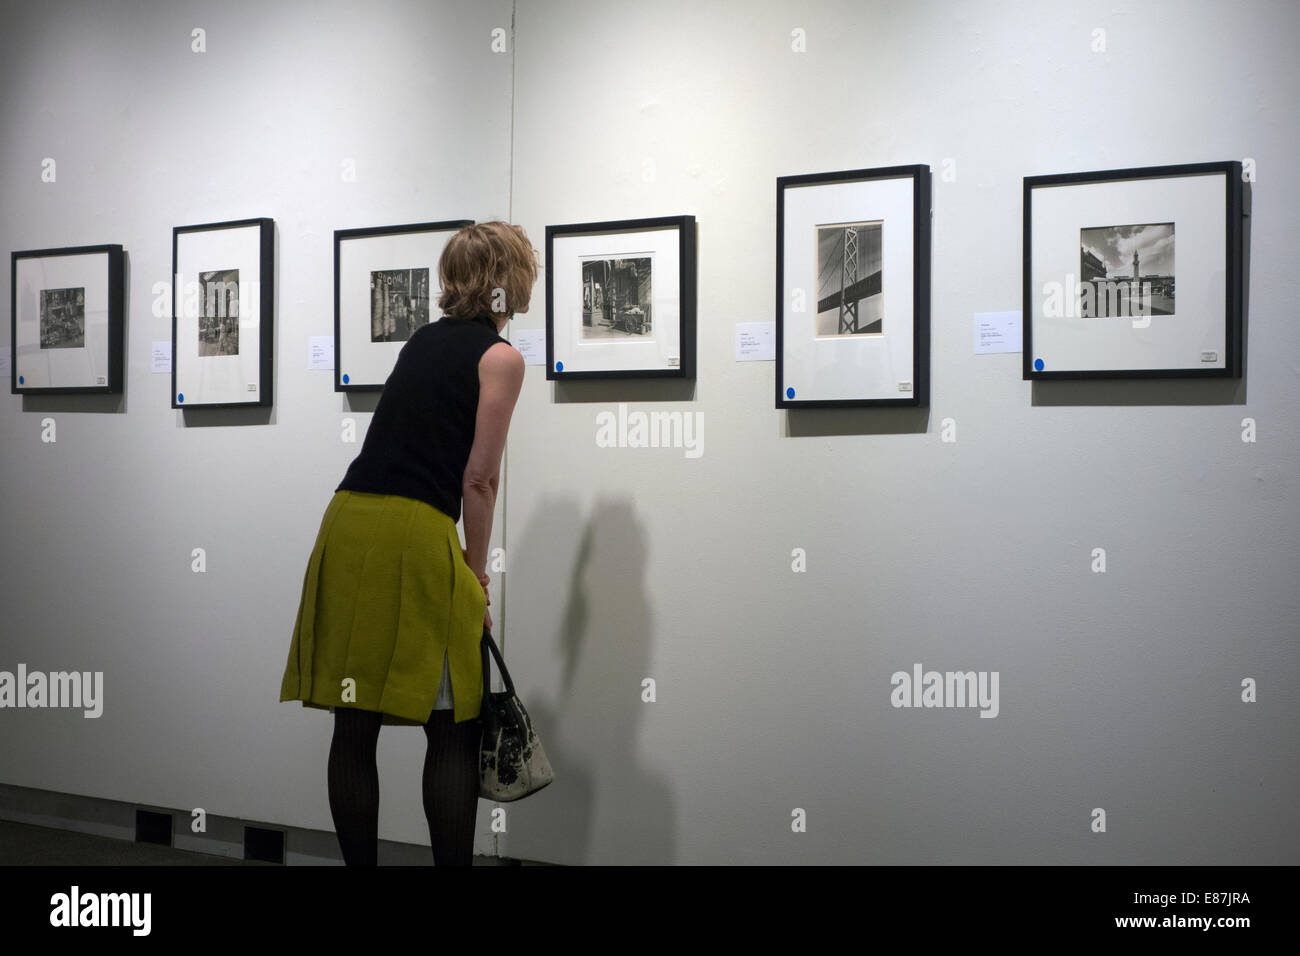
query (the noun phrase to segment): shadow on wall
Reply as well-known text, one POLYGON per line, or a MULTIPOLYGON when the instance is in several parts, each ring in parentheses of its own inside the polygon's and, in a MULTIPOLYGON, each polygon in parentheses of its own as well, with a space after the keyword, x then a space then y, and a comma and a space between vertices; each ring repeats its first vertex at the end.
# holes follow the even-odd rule
POLYGON ((520 660, 521 675, 512 673, 519 693, 533 718, 557 778, 550 786, 513 806, 500 852, 508 856, 570 864, 668 864, 674 862, 676 824, 669 783, 655 767, 667 761, 643 758, 642 725, 660 705, 641 702, 641 681, 649 676, 653 622, 645 590, 646 544, 642 526, 629 499, 603 499, 585 521, 571 499, 544 499, 518 545, 510 547, 511 597, 524 603, 507 633, 507 641, 532 645, 528 651, 505 652, 508 667, 520 660), (558 621, 546 621, 545 608, 563 606, 558 621))

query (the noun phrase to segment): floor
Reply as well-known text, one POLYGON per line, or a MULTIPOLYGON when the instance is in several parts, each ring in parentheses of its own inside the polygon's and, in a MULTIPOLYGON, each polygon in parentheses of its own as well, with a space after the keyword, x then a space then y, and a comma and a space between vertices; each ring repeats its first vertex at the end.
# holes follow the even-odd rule
MULTIPOLYGON (((71 831, 0 820, 0 866, 272 866, 279 865, 258 861, 249 861, 149 844, 145 844, 71 831)), ((473 865, 547 865, 530 862, 476 856, 473 865)))

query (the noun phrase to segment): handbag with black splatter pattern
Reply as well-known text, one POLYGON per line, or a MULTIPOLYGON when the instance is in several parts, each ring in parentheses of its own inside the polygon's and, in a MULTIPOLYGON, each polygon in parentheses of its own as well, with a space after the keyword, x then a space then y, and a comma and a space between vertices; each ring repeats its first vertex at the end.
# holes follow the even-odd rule
POLYGON ((483 678, 484 684, 480 717, 483 727, 480 749, 480 797, 501 802, 515 801, 541 789, 553 781, 554 774, 528 713, 516 694, 511 678, 493 638, 485 626, 481 645, 483 678), (504 692, 490 692, 489 650, 495 659, 505 686, 504 692))

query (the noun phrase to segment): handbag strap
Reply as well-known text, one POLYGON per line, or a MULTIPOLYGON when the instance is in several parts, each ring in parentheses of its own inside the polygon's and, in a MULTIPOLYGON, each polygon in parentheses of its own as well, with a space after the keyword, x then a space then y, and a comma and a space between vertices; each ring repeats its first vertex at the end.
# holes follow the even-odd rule
POLYGON ((511 678, 500 653, 488 629, 485 626, 481 643, 482 670, 483 676, 483 693, 485 697, 490 693, 490 685, 489 676, 490 672, 488 656, 489 650, 496 661, 506 689, 511 697, 515 697, 515 689, 511 678))

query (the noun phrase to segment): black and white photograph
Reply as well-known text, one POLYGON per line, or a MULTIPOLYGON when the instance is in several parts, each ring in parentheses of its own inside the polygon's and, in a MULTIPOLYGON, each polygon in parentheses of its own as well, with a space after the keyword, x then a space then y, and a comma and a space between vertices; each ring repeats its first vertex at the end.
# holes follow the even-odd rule
POLYGON ((429 267, 371 271, 370 277, 371 299, 371 342, 406 342, 414 331, 429 322, 429 267))
POLYGON ((923 407, 929 400, 930 168, 922 164, 779 176, 776 181, 775 408, 923 407))
POLYGON ((85 288, 43 289, 40 294, 40 348, 83 348, 85 343, 85 288))
POLYGON ((651 257, 640 257, 590 260, 582 263, 582 339, 648 335, 651 331, 652 277, 651 257))
POLYGON ((1100 318, 1174 314, 1175 277, 1174 266, 1174 222, 1086 227, 1080 230, 1080 316, 1100 318))
POLYGON ((13 394, 120 393, 123 388, 124 288, 125 253, 121 244, 18 251, 11 253, 11 278, 10 387, 13 394))
POLYGON ((546 225, 545 270, 546 376, 551 381, 638 378, 695 378, 696 329, 696 222, 692 214, 636 219, 546 225))
POLYGON ((273 402, 274 341, 275 223, 268 217, 172 227, 173 302, 172 329, 171 408, 190 409, 247 406, 269 407, 273 402))
POLYGON ((1029 381, 1123 378, 1234 378, 1242 376, 1243 310, 1247 192, 1242 160, 1037 175, 1023 178, 1022 379, 1029 381))
POLYGON ((441 319, 439 261, 448 240, 473 220, 459 219, 334 230, 334 390, 340 392, 381 392, 403 346, 421 328, 441 319))
POLYGON ((239 355, 239 269, 225 269, 200 273, 201 313, 199 317, 198 356, 203 357, 239 355))
POLYGON ((816 226, 817 299, 816 336, 875 334, 883 332, 882 258, 882 221, 823 225, 816 226))

